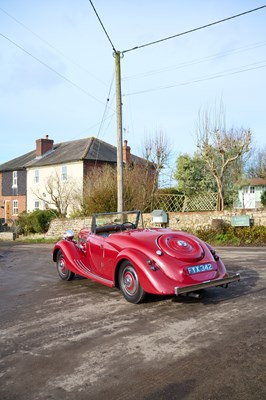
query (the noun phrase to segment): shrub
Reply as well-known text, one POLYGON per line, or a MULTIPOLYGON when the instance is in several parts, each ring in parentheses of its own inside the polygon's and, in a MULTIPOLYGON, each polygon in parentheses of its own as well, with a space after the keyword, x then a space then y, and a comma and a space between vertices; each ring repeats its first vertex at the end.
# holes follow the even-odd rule
MULTIPOLYGON (((117 209, 117 175, 116 168, 109 165, 105 165, 91 170, 89 179, 86 181, 84 190, 83 201, 81 205, 81 211, 74 214, 84 216, 88 216, 93 213, 112 212, 117 209)), ((140 165, 136 165, 134 166, 129 166, 124 168, 124 209, 127 210, 140 209, 144 211, 150 210, 152 182, 144 167, 140 165)))
POLYGON ((261 197, 261 202, 264 207, 266 207, 266 190, 262 192, 261 197))
POLYGON ((240 227, 233 227, 229 225, 225 225, 222 231, 218 231, 212 228, 198 230, 194 232, 198 237, 207 242, 213 245, 225 245, 246 246, 250 245, 257 246, 265 246, 266 242, 266 226, 240 227))
POLYGON ((23 234, 27 235, 31 233, 44 233, 48 231, 49 225, 52 219, 56 218, 58 215, 55 210, 36 210, 30 213, 24 212, 19 215, 17 221, 16 220, 17 232, 19 234, 23 234))
POLYGON ((116 170, 112 167, 107 165, 105 166, 96 168, 91 171, 89 179, 86 180, 85 186, 82 206, 81 215, 87 216, 93 213, 107 212, 111 212, 117 209, 116 184, 116 170))

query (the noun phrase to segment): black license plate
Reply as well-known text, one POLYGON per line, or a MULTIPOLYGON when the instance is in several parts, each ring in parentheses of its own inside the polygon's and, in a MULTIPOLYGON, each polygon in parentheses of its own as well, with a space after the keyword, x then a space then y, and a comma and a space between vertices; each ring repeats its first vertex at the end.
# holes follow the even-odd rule
POLYGON ((213 268, 212 264, 208 263, 207 264, 203 264, 195 266, 188 267, 188 272, 190 275, 193 274, 209 271, 213 269, 213 268))

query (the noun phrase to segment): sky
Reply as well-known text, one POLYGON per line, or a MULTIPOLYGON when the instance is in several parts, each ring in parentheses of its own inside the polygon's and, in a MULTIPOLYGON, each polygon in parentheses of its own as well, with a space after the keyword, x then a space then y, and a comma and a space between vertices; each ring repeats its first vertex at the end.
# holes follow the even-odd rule
MULTIPOLYGON (((0 0, 0 164, 34 150, 36 140, 47 135, 57 143, 93 136, 116 146, 115 63, 112 47, 96 16, 89 0, 0 0)), ((161 132, 165 134, 172 150, 172 166, 179 155, 183 153, 193 154, 196 149, 196 128, 200 112, 213 112, 222 103, 224 107, 227 127, 252 129, 254 146, 265 147, 266 140, 266 7, 258 11, 191 33, 125 53, 121 61, 123 116, 123 139, 127 140, 133 154, 142 155, 145 137, 161 132)), ((184 1, 168 0, 93 0, 93 3, 115 49, 122 52, 126 50, 168 37, 265 5, 266 1, 246 0, 188 0, 184 1)))

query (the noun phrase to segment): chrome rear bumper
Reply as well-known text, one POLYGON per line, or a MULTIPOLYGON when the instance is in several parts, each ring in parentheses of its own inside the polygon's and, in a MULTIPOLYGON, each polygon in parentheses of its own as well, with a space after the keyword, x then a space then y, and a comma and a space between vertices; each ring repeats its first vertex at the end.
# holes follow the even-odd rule
POLYGON ((227 287, 229 283, 231 283, 235 281, 240 281, 240 274, 235 274, 235 275, 225 278, 217 280, 210 281, 206 281, 199 284, 192 285, 183 287, 175 287, 175 295, 178 295, 195 291, 207 288, 214 287, 222 286, 223 287, 227 287))

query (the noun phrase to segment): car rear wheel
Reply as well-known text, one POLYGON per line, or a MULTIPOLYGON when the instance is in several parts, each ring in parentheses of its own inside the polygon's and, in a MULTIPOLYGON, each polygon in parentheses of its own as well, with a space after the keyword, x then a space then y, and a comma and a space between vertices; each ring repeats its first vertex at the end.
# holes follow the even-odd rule
POLYGON ((59 275, 62 280, 66 280, 68 281, 73 279, 75 275, 74 273, 66 268, 64 255, 62 251, 60 250, 59 250, 57 255, 57 259, 56 263, 57 269, 59 275))
POLYGON ((124 261, 121 265, 119 272, 119 286, 126 300, 132 303, 136 304, 141 302, 146 298, 146 293, 143 289, 140 284, 138 275, 133 265, 128 261, 124 261))

